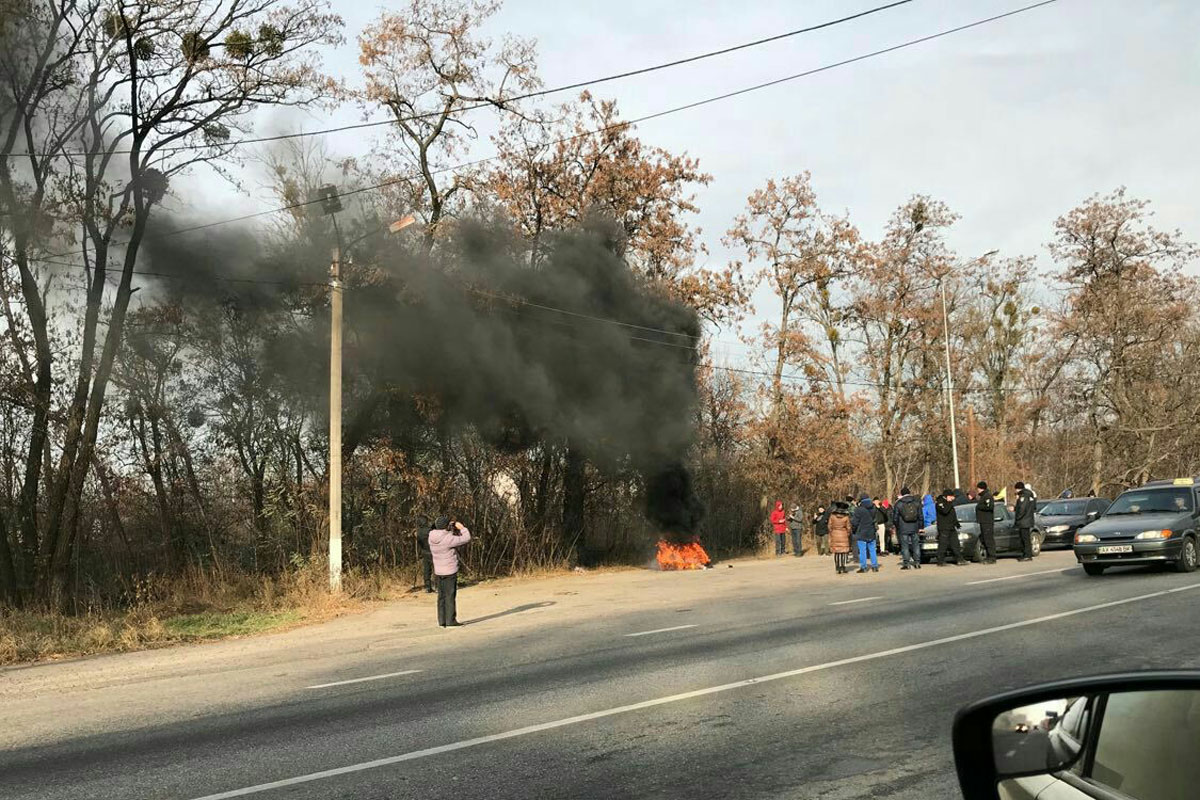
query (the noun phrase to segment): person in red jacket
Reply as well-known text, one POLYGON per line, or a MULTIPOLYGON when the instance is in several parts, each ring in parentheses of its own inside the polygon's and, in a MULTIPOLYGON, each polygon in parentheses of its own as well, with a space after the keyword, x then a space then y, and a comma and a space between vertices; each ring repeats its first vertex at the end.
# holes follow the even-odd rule
POLYGON ((770 519, 775 537, 775 543, 776 547, 775 552, 776 556, 782 556, 785 552, 785 539, 788 531, 786 517, 782 501, 777 501, 773 510, 770 515, 770 519))

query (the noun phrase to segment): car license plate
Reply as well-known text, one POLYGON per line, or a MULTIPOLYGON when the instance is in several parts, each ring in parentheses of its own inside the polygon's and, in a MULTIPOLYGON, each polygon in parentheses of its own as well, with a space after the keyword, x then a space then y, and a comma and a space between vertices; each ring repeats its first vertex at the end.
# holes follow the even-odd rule
POLYGON ((936 550, 938 545, 935 543, 925 543, 921 546, 923 550, 936 550))
POLYGON ((1100 546, 1098 549, 1098 554, 1133 553, 1133 545, 1110 545, 1106 546, 1100 546))

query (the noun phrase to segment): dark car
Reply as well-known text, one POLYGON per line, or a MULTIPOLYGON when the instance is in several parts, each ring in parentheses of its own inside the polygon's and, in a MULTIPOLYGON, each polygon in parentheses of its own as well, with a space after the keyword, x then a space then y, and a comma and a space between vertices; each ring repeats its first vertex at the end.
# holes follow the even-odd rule
POLYGON ((1050 502, 1040 509, 1037 518, 1037 524, 1044 532, 1043 547, 1057 546, 1069 548, 1073 546, 1074 536, 1079 528, 1095 520, 1107 510, 1112 501, 1106 498, 1092 498, 1059 499, 1050 502))
MULTIPOLYGON (((961 526, 958 535, 965 559, 978 562, 985 558, 985 551, 979 539, 979 529, 976 519, 976 505, 956 505, 955 510, 961 526)), ((1022 549, 1020 539, 1016 531, 1014 514, 1003 505, 997 504, 994 510, 994 533, 998 557, 1007 555, 1020 556, 1022 549)), ((921 554, 923 562, 934 560, 937 550, 937 533, 935 524, 923 528, 921 532, 921 554)), ((1032 549, 1035 556, 1041 552, 1043 534, 1040 528, 1035 527, 1032 539, 1032 549)))
POLYGON ((1154 481, 1122 493, 1100 518, 1078 530, 1074 542, 1074 550, 1077 560, 1089 575, 1101 575, 1108 566, 1139 564, 1171 564, 1179 572, 1191 572, 1196 569, 1198 560, 1197 533, 1200 510, 1197 494, 1197 479, 1188 478, 1171 481, 1154 481))

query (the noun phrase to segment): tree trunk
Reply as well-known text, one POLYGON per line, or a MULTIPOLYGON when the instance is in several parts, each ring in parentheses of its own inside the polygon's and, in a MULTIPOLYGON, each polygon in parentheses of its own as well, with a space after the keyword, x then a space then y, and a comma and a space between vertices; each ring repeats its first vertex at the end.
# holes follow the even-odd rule
POLYGON ((18 518, 21 577, 20 585, 14 585, 14 601, 20 602, 35 589, 39 543, 38 526, 38 504, 42 473, 43 459, 48 457, 47 441, 52 387, 53 358, 49 342, 47 313, 34 276, 28 265, 27 254, 18 248, 16 259, 21 278, 22 294, 34 339, 38 374, 33 389, 33 415, 18 510, 18 518))
POLYGON ((59 490, 51 507, 51 521, 46 532, 52 544, 49 572, 50 576, 48 594, 52 603, 61 606, 65 604, 69 564, 73 553, 78 510, 86 477, 96 440, 101 413, 115 358, 121 342, 126 314, 132 294, 131 284, 133 268, 146 224, 146 214, 138 213, 127 247, 124 268, 109 321, 108 330, 87 403, 83 432, 77 439, 77 451, 58 477, 59 490))
POLYGON ((18 599, 18 590, 13 558, 8 538, 8 523, 0 507, 0 600, 14 605, 18 599))

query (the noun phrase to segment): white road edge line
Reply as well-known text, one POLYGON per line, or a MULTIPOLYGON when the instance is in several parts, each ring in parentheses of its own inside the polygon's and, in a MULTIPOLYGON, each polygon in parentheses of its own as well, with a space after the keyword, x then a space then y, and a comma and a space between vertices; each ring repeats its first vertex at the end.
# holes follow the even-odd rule
POLYGON ((670 627, 634 633, 625 634, 626 637, 637 637, 660 633, 675 631, 680 630, 697 627, 697 624, 686 624, 677 626, 670 627))
POLYGON ((829 603, 830 606, 836 606, 860 603, 874 600, 883 599, 883 596, 874 596, 863 598, 829 603))
POLYGON ((1007 624, 810 666, 649 700, 552 721, 527 726, 499 733, 460 741, 397 755, 204 796, 192 800, 226 800, 429 757, 617 715, 789 678, 857 663, 870 661, 999 633, 1200 588, 1200 582, 1188 585, 1007 624))
POLYGON ((995 578, 967 582, 963 585, 977 585, 1041 575, 1067 572, 1077 568, 1075 566, 1066 568, 1050 570, 1006 576, 995 578))
POLYGON ((377 680, 419 673, 423 670, 414 669, 365 677, 320 684, 307 687, 309 689, 318 689, 377 680))

